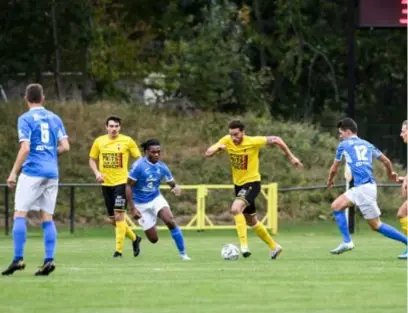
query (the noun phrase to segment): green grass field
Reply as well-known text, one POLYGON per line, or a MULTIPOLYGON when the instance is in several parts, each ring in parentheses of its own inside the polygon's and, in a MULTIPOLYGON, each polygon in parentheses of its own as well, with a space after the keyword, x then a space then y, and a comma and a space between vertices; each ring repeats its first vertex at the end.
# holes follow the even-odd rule
MULTIPOLYGON (((223 261, 220 256, 220 249, 224 243, 237 243, 234 231, 185 232, 186 242, 192 260, 188 262, 180 261, 173 243, 167 232, 161 232, 160 241, 155 245, 142 241, 142 254, 137 258, 131 256, 131 244, 127 241, 124 259, 111 259, 114 242, 111 229, 79 231, 73 236, 61 231, 58 242, 56 270, 50 277, 34 277, 33 274, 43 257, 42 238, 38 231, 30 233, 26 250, 26 270, 9 277, 1 277, 0 312, 21 313, 46 313, 50 312, 67 313, 188 313, 192 312, 219 313, 229 312, 240 313, 261 313, 266 312, 301 313, 405 313, 407 309, 406 263, 395 258, 404 249, 401 245, 369 231, 363 225, 354 238, 356 249, 340 256, 332 256, 327 252, 338 244, 340 240, 334 223, 329 222, 321 224, 295 225, 283 225, 277 239, 286 249, 279 259, 272 261, 268 259, 267 248, 249 230, 252 258, 235 261, 223 261)), ((11 237, 2 237, 0 241, 0 264, 3 268, 10 262, 12 250, 11 237)))

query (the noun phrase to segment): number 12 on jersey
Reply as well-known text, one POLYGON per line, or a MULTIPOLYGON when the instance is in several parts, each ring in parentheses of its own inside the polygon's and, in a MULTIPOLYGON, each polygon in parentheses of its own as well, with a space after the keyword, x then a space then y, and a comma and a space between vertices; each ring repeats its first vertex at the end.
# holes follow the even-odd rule
POLYGON ((366 155, 367 155, 367 147, 364 145, 357 145, 359 146, 354 146, 354 147, 358 161, 367 161, 368 159, 366 155))

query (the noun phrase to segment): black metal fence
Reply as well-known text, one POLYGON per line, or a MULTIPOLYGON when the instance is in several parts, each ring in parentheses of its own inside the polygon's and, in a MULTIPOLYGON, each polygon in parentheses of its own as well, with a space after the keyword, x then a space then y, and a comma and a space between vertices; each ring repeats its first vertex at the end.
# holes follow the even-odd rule
MULTIPOLYGON (((76 211, 75 196, 75 192, 76 188, 81 187, 89 188, 91 187, 95 188, 101 186, 98 184, 83 184, 75 183, 71 184, 67 183, 60 183, 59 186, 61 188, 69 188, 69 200, 70 212, 69 216, 70 232, 74 234, 75 228, 75 219, 76 211)), ((3 188, 4 192, 4 227, 5 235, 8 235, 10 230, 10 190, 6 184, 0 184, 0 188, 3 188)), ((296 187, 287 187, 279 188, 278 190, 280 193, 297 191, 304 191, 324 189, 328 187, 325 185, 314 185, 316 186, 296 187)), ((378 184, 378 187, 400 187, 400 184, 378 184)), ((338 184, 333 186, 333 188, 345 188, 345 184, 338 184)))

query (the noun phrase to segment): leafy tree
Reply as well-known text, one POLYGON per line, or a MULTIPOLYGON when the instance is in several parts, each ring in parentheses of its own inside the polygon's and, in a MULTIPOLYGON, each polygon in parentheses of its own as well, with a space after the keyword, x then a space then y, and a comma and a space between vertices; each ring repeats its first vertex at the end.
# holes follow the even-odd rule
MULTIPOLYGON (((251 39, 245 31, 245 26, 239 21, 237 7, 228 3, 224 5, 213 5, 203 9, 202 14, 203 21, 196 23, 194 16, 188 16, 176 25, 166 36, 160 70, 165 75, 167 92, 171 94, 179 94, 187 97, 203 108, 222 110, 263 110, 267 95, 265 87, 273 77, 267 67, 256 72, 245 52, 251 39)), ((175 6, 170 6, 167 13, 172 16, 177 9, 175 6)))

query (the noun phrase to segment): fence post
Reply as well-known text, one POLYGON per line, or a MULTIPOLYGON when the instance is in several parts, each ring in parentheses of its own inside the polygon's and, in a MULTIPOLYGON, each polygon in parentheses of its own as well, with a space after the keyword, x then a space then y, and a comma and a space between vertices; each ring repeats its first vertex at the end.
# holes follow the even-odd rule
POLYGON ((9 189, 6 185, 5 189, 4 198, 4 205, 5 209, 4 216, 5 222, 4 220, 5 226, 5 235, 7 236, 9 233, 9 189))
POLYGON ((201 214, 201 228, 203 232, 206 227, 205 225, 206 221, 206 198, 208 194, 208 190, 205 185, 202 185, 201 188, 202 191, 201 196, 201 204, 202 202, 201 209, 202 209, 201 214))
POLYGON ((200 232, 204 231, 205 219, 205 204, 203 200, 204 194, 204 187, 203 185, 199 185, 198 187, 197 194, 199 206, 197 208, 198 217, 197 221, 198 231, 200 232))
POLYGON ((70 232, 73 233, 74 233, 75 221, 75 188, 76 187, 72 186, 70 188, 70 232))
POLYGON ((272 234, 277 234, 278 230, 278 187, 277 183, 272 183, 268 185, 268 189, 267 214, 268 215, 267 222, 267 228, 271 229, 272 234))

